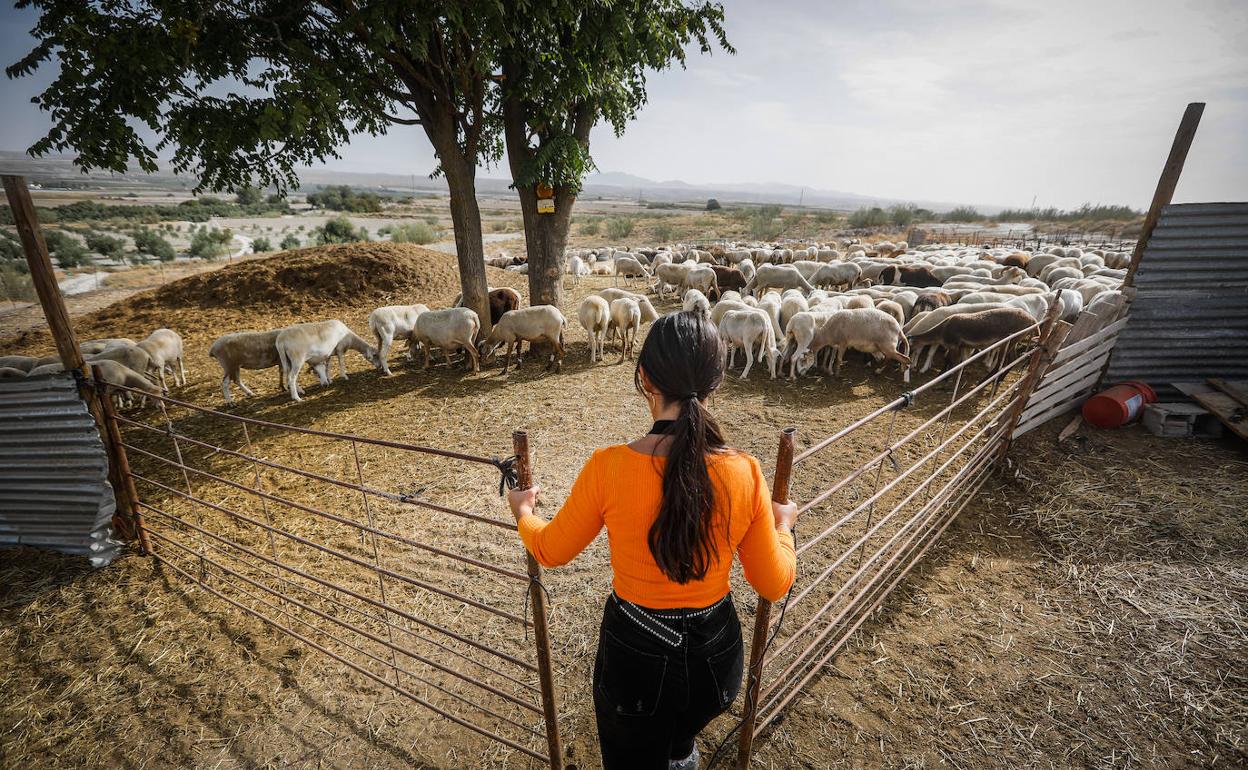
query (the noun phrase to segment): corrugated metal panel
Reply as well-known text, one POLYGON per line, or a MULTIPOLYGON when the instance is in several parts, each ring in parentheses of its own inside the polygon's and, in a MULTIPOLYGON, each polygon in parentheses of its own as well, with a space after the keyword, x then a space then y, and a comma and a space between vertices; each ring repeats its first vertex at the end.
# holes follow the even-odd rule
POLYGON ((1118 339, 1108 371, 1108 381, 1142 380, 1168 394, 1170 382, 1218 377, 1248 379, 1248 203, 1201 203, 1167 205, 1144 253, 1135 280, 1137 295, 1130 308, 1131 320, 1118 339))
POLYGON ((115 500, 108 478, 107 455, 96 425, 79 396, 74 380, 66 374, 28 379, 0 379, 0 547, 29 546, 47 548, 88 558, 96 567, 109 563, 117 554, 121 544, 111 538, 115 500))

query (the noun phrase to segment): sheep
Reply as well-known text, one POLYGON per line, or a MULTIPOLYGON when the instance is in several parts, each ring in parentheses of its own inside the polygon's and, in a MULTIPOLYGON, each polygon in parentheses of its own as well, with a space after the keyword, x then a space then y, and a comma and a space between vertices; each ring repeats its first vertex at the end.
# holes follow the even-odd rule
POLYGON ((779 322, 777 329, 777 336, 782 330, 786 330, 792 317, 798 313, 807 311, 811 308, 806 297, 795 291, 788 291, 781 297, 781 304, 778 316, 779 322))
MULTIPOLYGON (((115 361, 135 371, 150 377, 161 371, 156 362, 148 352, 148 348, 143 347, 139 344, 133 344, 128 346, 120 345, 108 348, 98 354, 86 357, 85 361, 94 362, 105 360, 115 361)), ((162 391, 167 393, 167 387, 162 376, 160 380, 162 391)))
POLYGON ((446 359, 447 365, 451 365, 450 353, 456 350, 463 350, 472 371, 479 371, 479 358, 476 346, 476 339, 480 331, 480 320, 476 313, 468 308, 455 307, 447 309, 431 310, 419 315, 410 338, 420 345, 424 353, 422 370, 428 368, 431 356, 431 348, 441 348, 446 359))
POLYGON ((383 374, 388 376, 392 374, 388 364, 388 358, 393 341, 399 337, 407 338, 406 359, 410 361, 414 356, 415 347, 410 336, 415 327, 416 321, 420 314, 430 309, 424 304, 382 306, 371 312, 368 318, 368 325, 377 340, 379 368, 383 374))
POLYGON ((769 288, 785 289, 792 288, 798 288, 807 293, 814 290, 814 286, 802 276, 798 269, 790 265, 761 265, 744 288, 744 292, 757 295, 769 288))
POLYGON ((740 292, 733 290, 722 292, 719 301, 734 301, 741 302, 742 298, 740 292))
POLYGON ((25 370, 14 367, 0 366, 0 379, 22 378, 27 376, 27 372, 25 370))
POLYGON ((172 373, 176 385, 185 386, 187 374, 183 360, 183 341, 178 333, 166 328, 161 328, 153 332, 136 345, 150 356, 152 365, 157 371, 162 388, 167 388, 164 375, 167 366, 172 373))
POLYGON ((715 271, 707 265, 699 265, 688 271, 686 275, 682 286, 686 289, 696 289, 708 296, 717 293, 717 279, 715 271))
POLYGON ((773 334, 778 337, 781 332, 782 328, 780 324, 780 313, 782 302, 781 296, 777 292, 769 291, 759 298, 757 308, 766 312, 771 323, 773 334))
POLYGON ((613 336, 618 332, 621 342, 621 355, 620 362, 624 361, 626 356, 632 358, 634 345, 640 330, 641 320, 641 313, 639 304, 633 298, 625 297, 611 301, 610 310, 609 335, 613 336))
POLYGON ((1069 278, 1080 279, 1084 277, 1082 270, 1074 267, 1061 266, 1053 269, 1046 269, 1045 273, 1040 279, 1052 287, 1055 287, 1060 280, 1064 278, 1069 278))
POLYGON ((840 307, 820 306, 807 311, 796 313, 789 320, 785 329, 786 357, 789 363, 789 380, 795 379, 797 366, 809 349, 815 334, 830 314, 840 307))
MULTIPOLYGON (((108 385, 128 388, 139 391, 143 394, 141 403, 145 404, 147 395, 158 396, 162 395, 163 389, 150 380, 147 376, 115 361, 109 360, 99 360, 91 363, 88 367, 93 377, 97 376, 108 385)), ((123 391, 114 394, 120 403, 124 395, 127 402, 132 401, 132 394, 127 391, 123 391)))
MULTIPOLYGON (((748 258, 737 264, 737 269, 741 271, 747 282, 753 278, 756 272, 755 264, 752 259, 748 259, 748 258)), ((744 285, 740 289, 744 290, 744 285)))
POLYGON ((704 293, 697 289, 689 289, 685 293, 682 299, 682 309, 687 312, 695 310, 699 312, 703 315, 709 317, 710 313, 710 305, 709 301, 704 293))
POLYGON ((590 295, 584 299, 578 311, 578 320, 589 335, 590 361, 601 360, 604 340, 610 321, 610 307, 606 299, 594 295, 590 295))
POLYGON ((84 356, 97 354, 111 347, 122 345, 133 345, 137 343, 128 338, 104 338, 102 339, 89 340, 79 344, 80 351, 84 356))
POLYGON ((712 322, 718 325, 726 313, 733 310, 740 310, 750 308, 751 306, 740 300, 722 299, 712 308, 710 316, 712 322))
POLYGON ((23 373, 28 372, 36 366, 39 359, 33 356, 12 355, 8 356, 0 356, 0 367, 13 368, 20 369, 23 373))
POLYGON ((836 289, 843 287, 847 289, 857 283, 862 273, 862 267, 856 263, 848 262, 836 262, 838 263, 822 264, 809 279, 812 285, 825 288, 830 287, 836 289))
MULTIPOLYGON (((942 347, 950 351, 948 359, 952 365, 963 359, 967 349, 982 349, 1035 325, 1035 319, 1025 310, 1014 307, 997 307, 974 313, 953 315, 945 319, 937 325, 919 334, 911 334, 910 341, 913 346, 931 346, 932 350, 922 371, 927 371, 931 366, 936 347, 942 347)), ((1006 360, 1002 350, 1001 363, 1006 360)))
MULTIPOLYGON (((503 314, 520 307, 522 301, 519 292, 509 287, 493 288, 487 287, 487 300, 489 307, 491 324, 497 323, 503 314)), ((456 297, 453 307, 463 307, 462 293, 456 297)))
POLYGON ((716 276, 716 297, 721 296, 723 292, 730 290, 736 291, 744 288, 748 282, 748 278, 740 268, 717 265, 710 265, 716 276))
POLYGON ((61 357, 57 355, 38 357, 32 365, 32 368, 36 368, 46 366, 52 364, 57 364, 61 363, 61 357))
POLYGON ((930 288, 942 286, 943 280, 934 273, 931 268, 919 266, 893 265, 882 270, 879 275, 879 283, 886 284, 911 286, 919 288, 930 288))
POLYGON ((779 353, 771 324, 765 314, 757 310, 733 310, 726 313, 718 326, 719 334, 728 346, 730 351, 728 366, 731 367, 735 359, 735 351, 737 347, 744 348, 746 356, 746 364, 741 374, 741 379, 746 379, 754 361, 754 346, 758 345, 758 357, 760 361, 766 356, 772 380, 776 377, 777 362, 779 353))
POLYGON ((301 401, 297 382, 298 374, 306 362, 312 365, 321 383, 326 386, 330 383, 329 364, 331 358, 337 357, 340 379, 348 379, 345 366, 345 352, 349 349, 360 352, 371 365, 378 365, 378 351, 337 319, 291 325, 281 330, 274 341, 286 378, 287 387, 293 401, 301 401))
POLYGON ((672 263, 660 265, 654 270, 655 282, 652 287, 661 300, 665 297, 668 287, 680 288, 685 287, 685 280, 692 267, 685 264, 672 263))
POLYGON ((43 364, 33 368, 27 372, 27 377, 36 377, 62 373, 66 370, 59 361, 51 363, 43 364))
POLYGON ((816 332, 803 362, 799 365, 801 371, 806 371, 822 348, 832 347, 836 350, 832 375, 838 375, 846 350, 852 348, 880 357, 897 361, 903 368, 910 366, 909 345, 897 320, 888 314, 873 307, 832 311, 816 332))
POLYGON ((875 301, 875 308, 888 314, 897 320, 899 325, 904 324, 906 319, 904 310, 898 302, 891 300, 881 299, 875 301))
POLYGON ((221 387, 225 403, 232 406, 234 402, 229 388, 231 380, 249 396, 255 396, 254 392, 242 382, 240 369, 259 370, 279 366, 279 388, 284 386, 285 374, 281 367, 281 360, 276 347, 276 339, 281 329, 262 332, 246 331, 226 334, 216 339, 209 348, 208 355, 217 361, 223 372, 221 387))
POLYGON ((581 257, 574 255, 568 261, 567 273, 572 276, 572 284, 574 287, 578 285, 582 277, 591 273, 590 269, 581 257))
POLYGON ((598 295, 609 303, 621 297, 627 297, 635 299, 638 303, 641 310, 642 323, 650 323, 657 319, 659 315, 650 300, 645 295, 639 294, 616 288, 609 288, 601 290, 598 295))
POLYGON ((921 292, 918 296, 912 309, 912 315, 942 307, 949 305, 953 303, 953 299, 948 292, 941 290, 921 292))
POLYGON ((640 278, 647 281, 650 277, 650 272, 640 261, 632 256, 615 257, 614 264, 615 274, 618 286, 618 278, 640 278))
POLYGON ((567 321, 557 307, 550 305, 535 305, 505 313, 480 346, 487 360, 493 356, 499 345, 505 345, 507 350, 502 374, 508 371, 514 343, 519 367, 520 345, 525 341, 532 343, 547 342, 554 348, 545 370, 555 369, 559 372, 564 351, 563 332, 567 321))

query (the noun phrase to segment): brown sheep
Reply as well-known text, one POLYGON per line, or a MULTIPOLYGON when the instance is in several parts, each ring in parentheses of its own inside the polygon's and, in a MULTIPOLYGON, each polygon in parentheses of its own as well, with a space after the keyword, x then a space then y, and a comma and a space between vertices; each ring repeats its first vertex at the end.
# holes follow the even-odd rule
POLYGON ((497 324, 504 313, 521 308, 521 296, 516 290, 508 287, 490 289, 488 296, 490 310, 491 324, 497 324))
POLYGON ((711 269, 715 272, 716 277, 715 298, 719 297, 724 291, 733 290, 742 291, 748 282, 744 274, 739 268, 716 265, 710 265, 711 269))
POLYGON ((953 298, 948 292, 940 291, 924 291, 919 294, 912 311, 912 317, 921 312, 933 310, 939 307, 943 307, 953 303, 953 298))
MULTIPOLYGON (((1016 333, 1036 325, 1035 319, 1025 311, 1018 308, 999 307, 977 312, 953 315, 926 331, 908 338, 913 349, 929 345, 933 347, 921 372, 931 367, 937 345, 949 351, 948 360, 951 365, 961 360, 969 350, 986 348, 1016 333)), ((1002 355, 997 359, 1003 362, 1007 359, 1002 355)))
POLYGON ((1015 252, 1006 256, 1002 261, 1002 265, 1006 267, 1017 267, 1026 269, 1027 265, 1031 258, 1028 254, 1021 252, 1015 252))
POLYGON ((880 273, 878 283, 884 285, 903 285, 921 288, 930 288, 942 286, 943 281, 932 273, 930 269, 926 267, 899 266, 893 265, 885 268, 880 273))

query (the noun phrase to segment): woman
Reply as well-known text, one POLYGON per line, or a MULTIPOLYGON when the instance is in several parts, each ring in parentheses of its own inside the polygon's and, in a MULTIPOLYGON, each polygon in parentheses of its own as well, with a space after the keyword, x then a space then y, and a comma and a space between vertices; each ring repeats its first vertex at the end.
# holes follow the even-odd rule
POLYGON ((605 605, 593 678, 595 711, 604 767, 608 770, 697 768, 699 758, 695 740, 701 729, 730 706, 741 688, 744 651, 739 620, 728 589, 733 552, 740 556, 746 578, 764 598, 782 599, 793 581, 796 560, 791 529, 797 514, 794 504, 773 504, 758 461, 729 447, 704 402, 723 380, 726 354, 714 324, 696 311, 666 315, 653 324, 639 356, 634 382, 656 421, 649 434, 630 443, 597 450, 583 468, 561 510, 550 523, 533 514, 538 489, 514 490, 508 497, 522 540, 540 563, 551 568, 569 562, 607 526, 614 590, 605 605))

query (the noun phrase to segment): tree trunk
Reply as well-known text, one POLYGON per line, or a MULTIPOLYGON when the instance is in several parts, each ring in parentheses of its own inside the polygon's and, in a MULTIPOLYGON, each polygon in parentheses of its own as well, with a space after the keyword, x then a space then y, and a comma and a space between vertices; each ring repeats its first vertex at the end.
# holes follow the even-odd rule
POLYGON ((450 193, 450 208, 454 231, 463 305, 475 311, 481 320, 481 339, 491 331, 491 324, 485 268, 482 229, 479 206, 475 194, 475 167, 459 158, 447 158, 449 154, 439 155, 450 193))
POLYGON ((561 307, 563 299, 563 276, 566 270, 564 255, 571 218, 571 213, 576 197, 570 190, 558 188, 555 194, 555 212, 551 214, 538 214, 537 209, 537 196, 533 186, 517 187, 517 192, 520 199, 525 229, 530 295, 530 305, 545 304, 561 307))

